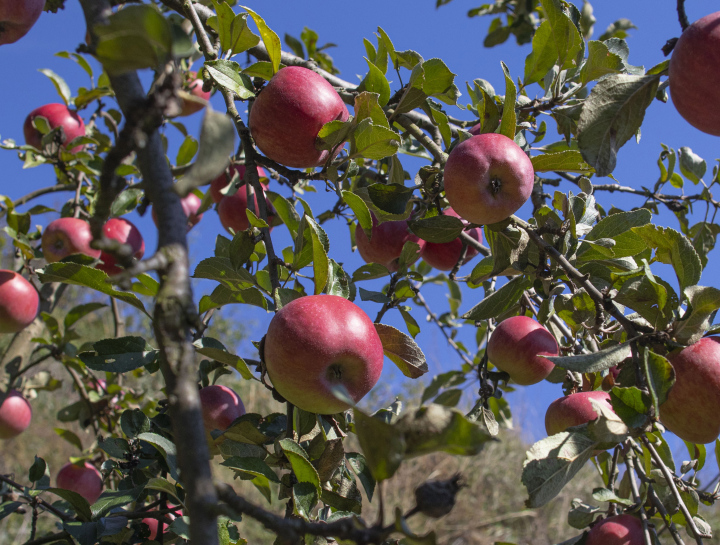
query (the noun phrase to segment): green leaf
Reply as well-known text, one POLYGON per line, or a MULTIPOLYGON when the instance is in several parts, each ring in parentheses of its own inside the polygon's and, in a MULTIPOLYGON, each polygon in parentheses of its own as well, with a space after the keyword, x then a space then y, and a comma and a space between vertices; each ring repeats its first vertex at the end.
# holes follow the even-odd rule
POLYGON ((486 297, 469 311, 461 317, 466 320, 479 321, 497 317, 517 303, 525 290, 531 285, 529 280, 524 276, 516 276, 490 295, 486 297))
POLYGON ((609 74, 616 74, 622 72, 624 68, 624 63, 621 57, 614 53, 610 52, 606 44, 600 41, 588 41, 588 57, 581 70, 580 81, 584 86, 609 74))
POLYGON ((53 493, 59 496, 70 504, 72 508, 82 521, 91 521, 92 515, 88 501, 82 496, 76 492, 59 488, 51 488, 46 489, 45 491, 53 493))
POLYGON ((460 95, 460 93, 454 83, 454 79, 457 74, 452 73, 442 60, 438 58, 433 58, 423 62, 422 66, 424 75, 422 90, 427 96, 432 96, 449 105, 455 105, 460 95))
POLYGON ((688 307, 681 319, 673 324, 673 338, 678 342, 682 344, 689 345, 695 343, 704 335, 706 330, 710 327, 711 316, 720 308, 720 290, 713 287, 699 286, 691 286, 685 289, 684 294, 687 299, 688 307))
POLYGON ((243 70, 243 73, 251 77, 257 77, 261 78, 265 80, 270 80, 273 75, 273 66, 271 62, 265 61, 258 61, 243 70))
POLYGON ((613 491, 607 488, 594 488, 592 495, 593 499, 599 502, 603 502, 614 503, 629 506, 633 505, 633 502, 630 500, 618 497, 613 491))
POLYGON ((350 277, 340 264, 333 259, 329 259, 328 279, 323 292, 332 295, 338 295, 351 301, 355 299, 356 289, 350 277))
POLYGON ((633 386, 628 388, 615 387, 610 391, 611 404, 615 412, 630 429, 641 429, 647 425, 649 421, 649 411, 652 404, 649 396, 644 395, 637 387, 633 386))
POLYGON ((389 275, 390 271, 383 265, 373 263, 366 264, 358 268, 353 274, 352 278, 353 282, 356 282, 364 280, 370 280, 384 277, 389 275))
POLYGON ((381 106, 385 106, 387 103, 391 95, 391 90, 389 82, 382 71, 372 62, 366 57, 365 59, 368 65, 369 70, 365 77, 360 84, 357 89, 359 92, 368 91, 372 93, 376 93, 379 97, 378 101, 381 106))
POLYGON ((255 96, 253 83, 249 76, 243 73, 240 66, 237 62, 220 59, 205 62, 204 67, 212 79, 220 86, 236 94, 242 99, 248 99, 255 96))
POLYGON ((636 135, 644 118, 645 111, 653 100, 659 84, 659 75, 639 76, 619 74, 610 76, 597 83, 584 103, 578 124, 578 145, 586 162, 594 168, 598 176, 607 176, 615 169, 618 150, 632 137, 636 135))
POLYGON ((176 481, 179 480, 176 455, 176 449, 175 444, 168 439, 156 433, 142 433, 137 436, 137 439, 144 441, 154 446, 162 455, 166 462, 171 475, 176 481))
POLYGON ((434 243, 444 243, 451 242, 458 238, 462 232, 464 227, 463 222, 457 217, 446 215, 438 215, 429 218, 414 220, 408 222, 409 229, 417 236, 426 241, 434 243))
POLYGON ((343 198, 348 205, 352 210, 360 225, 368 238, 372 237, 372 225, 373 227, 372 217, 369 209, 363 199, 357 195, 347 190, 343 190, 342 193, 343 198))
POLYGON ((345 454, 349 466, 359 479, 367 495, 368 501, 372 501, 376 483, 369 468, 365 458, 361 453, 351 452, 345 454))
POLYGON ((428 372, 428 366, 423 352, 413 339, 399 330, 391 326, 379 323, 375 323, 375 328, 381 340, 383 347, 383 351, 388 358, 393 361, 405 376, 415 379, 420 377, 428 372))
POLYGON ((246 474, 256 476, 263 476, 272 482, 279 483, 280 480, 275 472, 266 462, 256 457, 249 457, 231 456, 222 462, 221 465, 246 474))
POLYGON ((71 92, 69 87, 63 78, 51 70, 47 69, 39 69, 38 71, 49 78, 52 82, 63 101, 66 105, 70 105, 71 97, 71 92))
POLYGON ((414 189, 397 184, 388 184, 376 183, 369 186, 367 190, 371 202, 381 210, 391 214, 395 214, 399 215, 404 213, 411 198, 413 193, 414 189))
POLYGON ((530 158, 535 172, 549 172, 553 171, 570 172, 574 172, 584 174, 591 174, 594 172, 593 168, 584 161, 581 153, 577 150, 568 150, 554 153, 546 153, 530 158))
POLYGON ((272 73, 275 74, 279 69, 282 50, 282 44, 280 39, 276 33, 269 28, 262 17, 252 10, 244 6, 239 6, 250 14, 258 28, 272 65, 272 73))
POLYGON ((400 466, 406 448, 404 435, 398 433, 392 425, 386 423, 379 419, 366 415, 357 409, 353 409, 355 429, 361 447, 363 451, 365 460, 375 481, 381 481, 391 478, 400 466))
POLYGON ((514 139, 516 130, 516 120, 517 116, 515 110, 515 103, 517 94, 517 90, 507 67, 501 60, 501 64, 505 79, 506 87, 506 91, 500 125, 498 132, 506 136, 511 139, 514 139))
POLYGON ((67 330, 79 320, 91 313, 107 306, 102 303, 96 302, 94 303, 88 303, 75 306, 67 313, 64 319, 64 328, 67 330))
POLYGON ((239 372, 244 379, 249 380, 254 378, 243 358, 229 352, 226 349, 219 341, 208 337, 202 337, 193 343, 198 353, 219 362, 230 366, 239 372))
POLYGON ((312 484, 315 488, 319 496, 322 492, 322 489, 318 473, 309 460, 306 451, 297 443, 289 439, 283 439, 278 443, 291 464, 294 473, 299 482, 304 482, 312 484))
POLYGON ((596 373, 610 368, 618 364, 631 356, 631 348, 629 343, 625 343, 608 348, 595 352, 570 356, 543 356, 551 361, 557 366, 568 370, 580 373, 596 373))
POLYGON ((158 351, 151 348, 142 337, 128 336, 127 337, 104 339, 93 344, 94 352, 83 352, 78 356, 85 365, 92 370, 119 373, 125 373, 153 363, 157 359, 158 351))
POLYGON ((679 150, 679 166, 682 174, 696 185, 699 183, 706 172, 707 168, 706 162, 692 151, 689 147, 681 147, 679 150))
POLYGON ((395 154, 402 142, 400 135, 391 129, 381 125, 376 125, 370 119, 365 119, 358 124, 352 135, 351 141, 350 158, 362 157, 366 159, 371 159, 378 160, 395 154))
POLYGON ((54 432, 60 437, 72 445, 76 447, 79 451, 83 451, 82 441, 76 434, 71 431, 60 428, 54 428, 54 432))
POLYGON ((315 141, 315 147, 318 149, 331 151, 339 148, 345 142, 346 142, 354 130, 356 125, 354 120, 345 121, 337 120, 333 120, 323 125, 318 134, 315 141))
POLYGON ((379 97, 378 93, 366 92, 359 93, 355 98, 354 107, 355 116, 354 121, 356 124, 368 117, 374 124, 390 128, 386 115, 378 101, 379 97))
POLYGON ((327 283, 329 274, 329 260, 327 254, 329 247, 329 240, 326 233, 315 220, 306 215, 303 218, 310 233, 312 244, 313 264, 315 295, 322 293, 327 283))
POLYGON ((218 286, 213 291, 210 296, 203 296, 200 301, 199 308, 199 312, 203 313, 212 308, 217 308, 229 304, 248 304, 268 310, 268 301, 262 293, 255 287, 243 289, 235 291, 225 286, 218 286))
POLYGON ((319 499, 319 495, 321 491, 325 494, 324 490, 318 490, 312 483, 306 482, 301 482, 293 484, 292 491, 293 504, 296 512, 302 519, 309 520, 312 516, 312 512, 319 499))
POLYGON ((234 54, 243 52, 259 44, 260 38, 251 31, 247 24, 247 14, 239 14, 232 20, 231 31, 231 40, 229 48, 234 54))

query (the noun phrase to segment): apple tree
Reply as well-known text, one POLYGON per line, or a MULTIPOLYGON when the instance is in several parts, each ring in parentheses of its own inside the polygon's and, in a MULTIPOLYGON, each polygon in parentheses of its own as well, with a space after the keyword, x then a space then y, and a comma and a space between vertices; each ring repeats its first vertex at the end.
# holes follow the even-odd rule
MULTIPOLYGON (((558 0, 502 1, 474 8, 469 15, 494 17, 484 44, 489 48, 510 39, 533 46, 522 67, 503 65, 505 88, 499 93, 479 73, 463 97, 450 65, 412 50, 398 50, 383 28, 364 42, 367 71, 356 85, 345 80, 311 32, 282 42, 260 13, 229 0, 80 0, 88 31, 75 53, 61 52, 88 73, 92 84, 73 91, 60 75, 47 71, 63 101, 33 110, 24 127, 24 139, 0 142, 29 168, 52 168, 56 178, 47 189, 2 201, 6 238, 14 248, 13 270, 0 270, 0 330, 3 349, 0 379, 0 437, 4 450, 23 440, 33 405, 52 395, 62 372, 70 375, 78 393, 58 415, 92 429, 95 441, 54 476, 40 455, 22 476, 0 475, 0 515, 33 517, 29 543, 245 543, 242 520, 255 519, 278 536, 275 543, 437 543, 441 536, 413 532, 412 517, 443 517, 462 499, 462 476, 426 481, 415 490, 415 508, 385 516, 382 492, 406 459, 436 452, 472 457, 497 436, 511 409, 504 393, 545 380, 560 386, 546 417, 547 437, 530 447, 520 476, 530 508, 546 505, 591 460, 604 481, 589 503, 574 502, 567 517, 575 536, 564 544, 704 542, 713 532, 697 510, 719 497, 700 475, 712 442, 720 459, 720 338, 712 336, 720 289, 700 284, 719 230, 712 190, 719 175, 688 147, 661 149, 655 186, 629 187, 611 182, 621 147, 638 135, 650 103, 671 99, 690 124, 707 133, 720 135, 720 120, 706 106, 720 102, 720 62, 706 51, 720 47, 719 12, 690 25, 680 0, 678 34, 648 69, 630 64, 624 19, 593 40, 593 7, 558 0), (416 316, 441 330, 456 368, 426 381, 419 408, 356 406, 380 377, 385 356, 412 380, 427 374, 416 316), (250 305, 274 314, 265 337, 254 339, 258 354, 235 354, 227 339, 211 337, 208 327, 229 305, 250 305), (187 232, 216 209, 226 233, 204 237, 214 254, 195 263, 190 259, 187 232), (222 382, 232 374, 271 390, 276 410, 260 414, 222 382), (285 505, 284 515, 252 502, 213 475, 221 465, 285 505), (93 296, 112 300, 115 334, 79 342, 76 326, 106 305, 93 296), (128 214, 149 208, 157 228, 157 247, 151 252, 128 214), (37 228, 35 218, 51 210, 37 198, 62 191, 72 194, 54 221, 37 228), (365 264, 352 270, 342 261, 339 231, 347 229, 365 264), (162 385, 139 398, 122 391, 121 381, 147 376, 162 385), (149 324, 146 335, 126 335, 122 312, 134 312, 149 324), (425 293, 440 281, 452 292, 445 309, 429 304, 425 293), (666 438, 671 433, 686 442, 690 460, 676 465, 666 438), (204 111, 199 136, 189 134, 182 117, 204 111), (88 298, 68 309, 63 302, 69 286, 82 289, 88 298), (677 218, 677 227, 660 226, 654 218, 667 209, 677 218), (373 523, 362 516, 368 503, 379 504, 380 516, 373 523), (642 207, 623 206, 624 193, 644 197, 642 207), (36 531, 38 518, 54 520, 55 532, 36 531), (334 196, 327 210, 313 193, 319 188, 334 196), (210 94, 221 95, 225 112, 207 107, 210 94), (474 331, 475 347, 457 341, 459 331, 474 331), (168 135, 180 135, 177 155, 169 154, 168 135), (460 410, 463 389, 474 392, 468 410, 460 410), (383 322, 400 315, 408 333, 383 322), (287 234, 293 243, 281 249, 277 233, 287 234), (33 373, 41 363, 48 370, 39 381, 33 373)), ((0 45, 20 40, 40 15, 38 0, 0 0, 0 45)), ((45 11, 63 9, 64 0, 46 0, 45 11)), ((80 443, 72 431, 59 429, 60 437, 80 443)))

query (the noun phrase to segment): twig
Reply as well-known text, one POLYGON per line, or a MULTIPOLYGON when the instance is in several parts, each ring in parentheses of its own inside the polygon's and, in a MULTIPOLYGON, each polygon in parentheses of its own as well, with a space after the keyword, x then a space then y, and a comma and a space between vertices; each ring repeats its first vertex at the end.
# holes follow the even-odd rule
POLYGON ((412 119, 404 114, 401 114, 395 117, 395 111, 389 108, 386 113, 389 119, 393 119, 414 137, 431 153, 434 158, 440 165, 444 165, 448 157, 437 144, 414 123, 412 119))
MULTIPOLYGON (((52 513, 62 520, 65 521, 71 520, 73 517, 68 515, 57 509, 43 499, 39 499, 38 504, 48 511, 52 513)), ((24 486, 5 476, 0 474, 0 481, 4 482, 14 488, 24 493, 25 488, 24 486)))
POLYGON ((471 236, 466 232, 462 230, 460 237, 467 245, 478 251, 482 255, 486 257, 491 255, 491 250, 487 247, 482 244, 471 236))
MULTIPOLYGON (((653 545, 653 541, 648 524, 648 517, 639 493, 638 485, 635 479, 635 473, 632 469, 632 465, 630 461, 630 457, 626 455, 626 463, 628 466, 628 476, 629 474, 630 485, 634 501, 638 505, 643 528, 644 545, 653 545)), ((631 446, 626 445, 626 451, 631 451, 631 446)))
POLYGON ((49 543, 59 543, 64 539, 67 543, 71 543, 71 535, 65 531, 60 532, 25 542, 23 545, 41 545, 49 543))
POLYGON ((683 32, 685 31, 689 25, 689 22, 685 10, 685 0, 677 0, 677 5, 678 19, 683 32))

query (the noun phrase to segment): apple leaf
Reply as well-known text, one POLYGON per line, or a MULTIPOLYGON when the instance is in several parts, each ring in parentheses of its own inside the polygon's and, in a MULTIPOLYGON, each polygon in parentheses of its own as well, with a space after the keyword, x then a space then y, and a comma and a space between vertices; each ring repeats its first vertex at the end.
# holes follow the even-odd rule
POLYGON ((518 302, 523 293, 532 284, 525 275, 514 277, 496 291, 486 297, 479 303, 461 317, 466 320, 479 321, 497 317, 502 313, 509 309, 518 302))
POLYGON ((63 101, 68 106, 71 102, 71 92, 69 87, 63 78, 51 70, 49 69, 39 69, 38 71, 49 78, 52 82, 63 101))
POLYGON ((463 230, 463 222, 457 217, 446 215, 439 215, 428 218, 408 221, 408 228, 417 236, 426 241, 434 243, 445 243, 450 242, 459 237, 463 230))
POLYGON ((207 337, 202 337, 193 343, 198 353, 219 362, 230 366, 239 372, 244 379, 249 380, 254 378, 244 359, 227 351, 223 344, 219 341, 215 339, 207 337))
POLYGON ((361 482, 368 498, 368 501, 372 501, 376 483, 370 471, 365 458, 362 454, 354 452, 345 453, 345 456, 349 466, 361 482))
POLYGON ((460 95, 459 89, 455 86, 454 81, 456 74, 452 73, 445 63, 440 58, 432 58, 422 63, 424 75, 422 86, 422 91, 428 96, 434 97, 443 102, 449 105, 455 105, 460 95))
POLYGON ((247 11, 247 12, 253 19, 258 28, 261 37, 265 46, 272 65, 272 73, 275 74, 279 71, 282 51, 282 44, 278 35, 268 27, 263 18, 251 9, 244 6, 238 6, 247 11))
POLYGON ((119 338, 101 340, 93 344, 94 352, 82 352, 78 356, 85 365, 92 370, 116 373, 122 373, 134 370, 152 363, 157 359, 158 351, 149 346, 142 337, 127 336, 119 338))
MULTIPOLYGON (((406 187, 399 184, 391 184, 375 183, 366 188, 372 203, 381 210, 394 215, 402 215, 406 209, 412 197, 414 189, 410 187, 406 187)), ((383 218, 377 218, 382 221, 388 221, 383 218)))
POLYGON ((517 116, 515 110, 515 103, 517 95, 517 90, 509 71, 505 63, 501 61, 501 64, 505 79, 506 87, 506 93, 504 99, 502 115, 499 128, 497 132, 514 140, 516 129, 516 122, 517 116))
POLYGON ((263 476, 272 482, 279 483, 280 480, 274 470, 264 461, 256 457, 248 457, 232 456, 225 459, 220 465, 230 468, 240 473, 256 476, 263 476))
POLYGON ((391 128, 384 111, 379 103, 379 94, 372 92, 364 91, 355 97, 354 108, 355 115, 353 121, 357 124, 363 120, 369 118, 373 124, 391 128))
POLYGON ((620 56, 610 51, 607 45, 601 41, 592 40, 587 43, 588 49, 588 57, 581 70, 580 80, 583 85, 585 85, 609 74, 616 74, 624 71, 624 62, 620 56))
POLYGON ((343 198, 355 215, 359 224, 369 239, 372 237, 372 216, 367 205, 363 199, 350 191, 344 190, 342 192, 343 198))
MULTIPOLYGON (((305 520, 309 520, 312 515, 313 509, 318 501, 320 492, 311 482, 299 482, 292 485, 292 493, 293 503, 296 515, 305 520)), ((326 493, 323 489, 322 493, 326 493)))
POLYGON ((711 317, 720 306, 720 290, 714 287, 700 286, 689 286, 684 291, 687 300, 688 306, 681 320, 677 321, 673 326, 673 337, 677 342, 688 345, 695 343, 703 336, 705 332, 710 326, 711 317))
POLYGON ((586 162, 594 168, 598 176, 606 176, 613 172, 616 165, 618 151, 630 138, 637 134, 644 117, 646 109, 654 99, 659 83, 660 75, 642 76, 619 74, 610 76, 597 83, 583 105, 578 124, 578 145, 586 162))
POLYGON ((291 465, 294 473, 299 482, 311 483, 315 488, 318 495, 322 492, 321 482, 317 471, 309 460, 307 453, 298 443, 290 439, 281 439, 278 443, 291 465))
POLYGON ((614 387, 610 392, 611 404, 615 412, 630 429, 642 429, 649 423, 649 408, 651 404, 649 397, 641 392, 636 386, 630 387, 614 387))
MULTIPOLYGON (((356 288, 351 278, 343 268, 341 264, 337 263, 334 259, 329 259, 328 277, 324 292, 331 295, 337 295, 345 298, 351 301, 355 300, 356 292, 356 288)), ((294 291, 294 293, 300 294, 294 291)))
POLYGON ((266 196, 272 205, 276 213, 290 232, 293 237, 297 236, 297 232, 300 224, 300 216, 290 201, 277 193, 270 191, 266 191, 266 196))
POLYGON ((402 143, 402 139, 400 135, 386 126, 374 124, 370 119, 363 119, 356 127, 352 135, 351 142, 350 159, 361 157, 366 159, 379 160, 395 154, 402 143))
POLYGON ((358 91, 368 91, 372 93, 377 93, 379 98, 378 101, 380 106, 385 106, 387 103, 391 95, 391 90, 389 82, 383 72, 372 62, 366 57, 365 57, 369 70, 365 77, 357 88, 358 91))
POLYGON ((361 447, 363 451, 365 461, 375 481, 381 481, 392 477, 400 466, 403 459, 403 454, 405 450, 405 437, 396 431, 393 425, 387 423, 378 418, 366 415, 357 409, 353 409, 355 429, 361 447))
POLYGON ((394 327, 385 324, 375 323, 375 328, 379 335, 383 346, 383 350, 386 356, 391 359, 405 376, 415 379, 420 377, 428 372, 428 366, 424 355, 422 351, 412 338, 394 327))
POLYGON ((310 234, 312 247, 315 295, 322 293, 328 281, 330 263, 328 259, 327 253, 329 249, 329 240, 326 233, 315 220, 305 215, 301 221, 301 230, 303 221, 310 234))
POLYGON ((73 509, 80 519, 84 521, 91 521, 92 515, 88 501, 82 496, 76 492, 60 488, 51 488, 53 487, 45 489, 46 492, 51 492, 59 496, 70 504, 73 509))
POLYGON ((592 353, 569 356, 543 356, 552 362, 557 366, 572 371, 582 373, 596 373, 610 368, 620 363, 631 356, 631 348, 629 343, 625 343, 608 348, 592 353))
MULTIPOLYGON (((111 519, 101 519, 112 511, 136 501, 144 491, 145 486, 140 485, 132 489, 110 490, 104 491, 102 495, 91 507, 92 516, 94 520, 106 521, 111 519)), ((110 533, 104 535, 113 535, 121 529, 117 528, 110 533)), ((122 524, 121 528, 125 527, 125 524, 122 524)))
POLYGON ((253 84, 249 76, 243 73, 241 67, 237 62, 220 59, 221 60, 206 61, 204 67, 212 79, 220 86, 236 94, 242 99, 248 99, 255 96, 253 84))
POLYGON ((203 260, 198 264, 194 271, 193 278, 216 280, 234 291, 255 286, 255 280, 251 274, 246 270, 242 268, 235 268, 232 263, 231 259, 222 257, 211 257, 203 260))
POLYGON ((584 161, 579 150, 567 150, 554 153, 546 153, 530 158, 535 172, 549 172, 554 171, 569 172, 573 172, 585 174, 590 174, 594 172, 591 166, 584 161))
POLYGON ((562 432, 546 438, 536 443, 527 451, 521 479, 528 492, 529 497, 526 501, 526 506, 530 508, 540 507, 552 500, 586 463, 593 455, 597 443, 582 433, 574 432, 562 432))

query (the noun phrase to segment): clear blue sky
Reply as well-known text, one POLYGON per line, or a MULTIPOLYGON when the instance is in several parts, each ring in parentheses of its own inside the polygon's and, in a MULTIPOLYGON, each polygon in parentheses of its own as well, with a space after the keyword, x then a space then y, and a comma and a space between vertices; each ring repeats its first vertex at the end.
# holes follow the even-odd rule
MULTIPOLYGON (((346 80, 358 82, 367 69, 362 38, 376 42, 373 34, 380 25, 386 30, 398 50, 415 49, 425 58, 441 57, 457 76, 456 82, 463 93, 459 103, 468 103, 464 82, 480 77, 489 80, 501 94, 505 91, 500 63, 503 59, 515 79, 522 74, 529 46, 518 47, 512 38, 503 45, 488 50, 481 45, 491 18, 467 18, 466 11, 481 4, 481 0, 456 0, 436 11, 433 0, 366 0, 360 4, 333 0, 277 0, 265 2, 247 0, 247 5, 260 13, 281 38, 287 33, 297 37, 305 25, 319 32, 320 44, 331 41, 339 46, 329 51, 346 80)), ((2 48, 5 77, 0 80, 0 96, 3 106, 0 118, 0 137, 22 141, 22 122, 29 111, 46 103, 60 101, 50 81, 36 69, 49 68, 63 76, 73 90, 87 85, 87 75, 71 61, 54 57, 55 51, 72 51, 84 40, 85 28, 78 2, 67 0, 65 10, 56 14, 45 14, 24 39, 2 48)), ((704 180, 709 181, 718 153, 718 139, 693 129, 678 116, 672 105, 654 101, 647 113, 640 143, 630 142, 620 152, 615 177, 623 186, 653 186, 659 173, 656 163, 662 143, 675 149, 686 145, 707 161, 709 171, 704 180)), ((595 0, 595 38, 613 21, 627 17, 639 28, 629 31, 630 63, 648 68, 664 60, 660 49, 667 40, 680 34, 674 0, 595 0)), ((548 403, 562 394, 559 385, 544 384, 519 389, 511 398, 516 416, 520 416, 528 438, 536 439, 544 435, 542 420, 548 403)), ((25 171, 13 152, 0 152, 0 192, 15 199, 32 190, 54 183, 53 171, 48 165, 25 171)), ((422 311, 414 313, 423 330, 416 338, 428 357, 430 368, 427 381, 435 374, 457 367, 459 360, 433 325, 425 323, 422 311)), ((194 263, 211 254, 216 235, 224 232, 214 211, 209 211, 191 234, 191 252, 194 263)), ((347 229, 336 221, 330 229, 332 257, 344 263, 350 273, 363 263, 358 254, 349 254, 347 229)), ((241 307, 242 315, 256 322, 250 338, 260 340, 271 316, 251 307, 241 307)), ((147 255, 154 249, 156 238, 151 220, 132 213, 128 218, 140 227, 146 239, 147 255)), ((690 21, 718 9, 717 3, 707 0, 686 3, 690 21)), ((317 213, 334 204, 334 195, 326 196, 320 183, 310 202, 317 213)), ((431 287, 429 300, 438 314, 446 310, 446 287, 431 287)), ((643 203, 631 196, 597 195, 607 209, 615 201, 624 208, 643 203)), ((701 283, 717 286, 718 257, 712 254, 701 283)), ((467 310, 482 297, 482 290, 464 290, 462 310, 467 310)), ((276 247, 282 248, 292 243, 282 226, 273 232, 276 247)), ((406 330, 396 311, 387 314, 384 322, 406 330)), ((656 221, 677 229, 676 217, 664 212, 656 221)), ((187 119, 189 130, 197 135, 201 113, 187 119)), ((460 337, 469 346, 474 346, 474 331, 468 326, 460 337)), ((399 375, 388 360, 383 380, 395 380, 399 375)), ((372 318, 378 312, 378 304, 359 302, 372 318)), ((173 148, 178 147, 177 131, 168 126, 167 133, 173 148)), ((414 173, 420 163, 401 158, 406 169, 414 173)), ((61 205, 65 193, 44 200, 51 205, 61 205)), ((48 214, 34 219, 43 226, 57 216, 48 214)), ((196 300, 213 287, 198 285, 196 300)), ((558 140, 551 128, 543 144, 558 140)), ((383 283, 361 283, 367 289, 379 289, 383 283)), ((218 110, 223 106, 218 96, 211 101, 218 110)), ((674 284, 674 275, 665 271, 664 278, 674 284)), ((248 342, 243 355, 249 355, 253 349, 248 342)), ((523 208, 519 214, 527 218, 530 208, 523 208)), ((465 112, 455 111, 453 115, 462 117, 465 112)), ((529 92, 541 91, 536 85, 529 92)), ((688 192, 695 190, 688 181, 688 192)), ((573 189, 569 184, 561 190, 573 189)))

